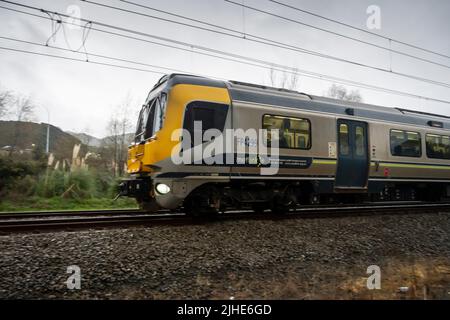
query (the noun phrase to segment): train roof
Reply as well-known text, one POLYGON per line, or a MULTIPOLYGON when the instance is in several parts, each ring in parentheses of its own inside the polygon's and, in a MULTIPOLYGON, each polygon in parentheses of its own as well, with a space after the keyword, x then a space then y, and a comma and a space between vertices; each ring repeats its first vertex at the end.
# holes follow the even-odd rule
POLYGON ((166 83, 166 89, 178 84, 190 84, 226 88, 228 89, 232 100, 271 105, 276 105, 290 108, 329 113, 337 115, 352 116, 409 124, 420 126, 442 128, 450 130, 450 117, 448 116, 405 109, 397 107, 385 107, 381 106, 317 96, 295 91, 235 81, 222 81, 193 75, 179 74, 171 74, 161 78, 154 88, 159 87, 162 83, 166 83))

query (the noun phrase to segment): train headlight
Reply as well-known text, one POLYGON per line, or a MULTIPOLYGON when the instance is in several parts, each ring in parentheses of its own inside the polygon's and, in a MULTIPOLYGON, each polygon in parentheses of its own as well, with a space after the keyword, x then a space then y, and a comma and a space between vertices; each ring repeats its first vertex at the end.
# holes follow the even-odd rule
POLYGON ((158 183, 160 184, 157 184, 155 188, 156 190, 159 194, 164 195, 170 192, 171 189, 170 188, 168 185, 162 183, 158 183))

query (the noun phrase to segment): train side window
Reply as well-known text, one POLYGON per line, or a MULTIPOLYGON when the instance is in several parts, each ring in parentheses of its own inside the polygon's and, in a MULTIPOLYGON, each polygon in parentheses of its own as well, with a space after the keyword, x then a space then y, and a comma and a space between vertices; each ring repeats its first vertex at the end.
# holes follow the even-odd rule
POLYGON ((450 160, 450 136, 445 136, 434 134, 426 134, 426 140, 427 156, 430 158, 445 159, 450 160))
POLYGON ((356 126, 355 135, 355 139, 356 155, 360 156, 364 156, 365 154, 365 137, 364 130, 362 127, 358 126, 356 126))
POLYGON ((270 148, 272 138, 269 133, 271 129, 279 130, 279 148, 298 149, 306 150, 311 148, 311 128, 310 121, 306 119, 289 117, 272 115, 263 115, 263 124, 262 128, 268 130, 267 134, 266 145, 270 148))
POLYGON ((350 152, 349 145, 349 134, 348 125, 346 124, 340 124, 339 127, 339 151, 340 155, 349 155, 349 150, 350 152))
POLYGON ((192 145, 193 145, 194 135, 194 122, 201 122, 202 126, 202 138, 204 132, 209 129, 217 129, 222 132, 224 128, 229 106, 225 104, 216 103, 200 101, 195 101, 188 104, 185 111, 185 115, 183 124, 183 128, 190 132, 192 145))
POLYGON ((421 157, 422 153, 421 144, 421 138, 420 133, 415 132, 392 129, 390 132, 390 141, 391 153, 393 156, 416 157, 421 157))

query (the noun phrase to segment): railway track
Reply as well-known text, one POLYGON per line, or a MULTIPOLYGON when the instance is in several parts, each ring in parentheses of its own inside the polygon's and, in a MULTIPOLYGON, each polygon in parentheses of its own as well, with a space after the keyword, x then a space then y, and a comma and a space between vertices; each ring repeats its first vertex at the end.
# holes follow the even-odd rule
POLYGON ((112 209, 104 210, 106 209, 98 210, 70 210, 48 211, 36 211, 14 212, 0 212, 0 220, 8 219, 25 218, 35 218, 42 217, 40 218, 53 217, 85 216, 104 215, 117 215, 121 214, 142 213, 142 211, 138 209, 131 209, 112 209))
POLYGON ((286 214, 276 215, 269 212, 255 213, 249 210, 231 211, 212 217, 207 217, 194 219, 182 213, 173 213, 166 211, 151 214, 135 209, 96 210, 82 211, 36 212, 4 213, 0 213, 0 233, 27 231, 66 230, 85 228, 98 228, 118 226, 147 225, 194 224, 211 221, 236 220, 240 219, 267 220, 276 220, 300 218, 334 218, 352 216, 382 215, 403 214, 441 212, 450 213, 450 203, 387 203, 385 204, 345 205, 333 206, 307 206, 292 210, 286 214))

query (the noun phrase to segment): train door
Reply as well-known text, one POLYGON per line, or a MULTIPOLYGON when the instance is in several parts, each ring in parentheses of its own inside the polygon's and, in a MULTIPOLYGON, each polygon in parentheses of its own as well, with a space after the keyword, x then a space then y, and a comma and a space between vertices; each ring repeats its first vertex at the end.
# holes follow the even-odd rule
POLYGON ((363 122, 343 119, 338 119, 337 123, 338 151, 338 161, 335 182, 335 189, 366 189, 368 178, 369 163, 368 148, 367 123, 363 122))

